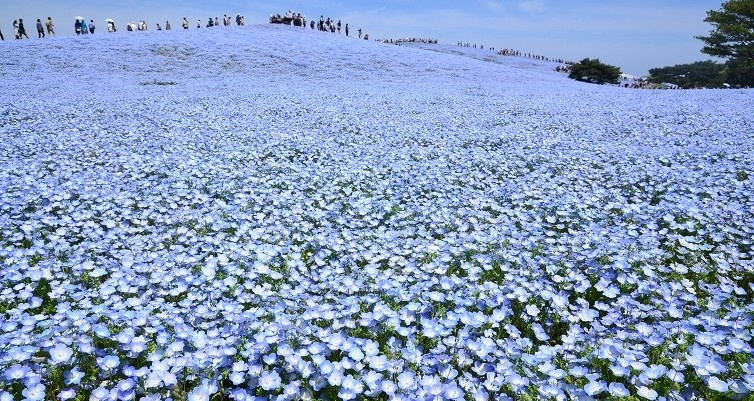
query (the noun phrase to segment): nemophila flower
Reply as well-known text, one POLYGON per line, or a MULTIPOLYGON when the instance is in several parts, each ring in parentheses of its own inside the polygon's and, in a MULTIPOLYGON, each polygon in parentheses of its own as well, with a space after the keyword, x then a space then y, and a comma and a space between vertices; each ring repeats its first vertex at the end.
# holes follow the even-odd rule
POLYGON ((162 384, 161 372, 153 372, 149 374, 148 374, 144 381, 144 388, 148 389, 157 388, 162 384))
POLYGON ((618 397, 625 397, 629 395, 630 395, 630 391, 621 383, 617 382, 613 382, 609 384, 608 388, 608 392, 609 392, 611 396, 618 397))
POLYGON ((414 373, 410 371, 405 371, 400 374, 397 377, 396 383, 400 389, 405 390, 413 388, 417 384, 416 377, 414 373))
POLYGON ((188 393, 187 398, 188 401, 209 401, 211 393, 209 387, 202 384, 194 388, 188 393))
POLYGON ((64 381, 66 385, 76 385, 80 384, 81 379, 85 377, 85 373, 80 371, 76 365, 72 369, 64 372, 64 381))
POLYGON ((628 366, 616 365, 610 365, 610 369, 613 374, 617 377, 623 377, 629 374, 630 374, 630 369, 628 366))
POLYGON ((584 386, 584 391, 590 396, 592 396, 600 393, 606 390, 607 386, 605 382, 601 381, 591 381, 584 386))
POLYGON ((371 389, 375 389, 379 388, 382 379, 382 375, 373 370, 369 370, 363 374, 361 378, 366 385, 371 389))
POLYGON ((658 393, 654 390, 650 388, 643 386, 637 386, 636 389, 637 395, 638 395, 643 398, 649 400, 654 400, 658 397, 658 393))
POLYGON ((526 314, 532 317, 536 317, 540 314, 540 310, 537 306, 533 304, 530 304, 526 306, 525 311, 526 309, 526 314))
POLYGON ((363 351, 366 356, 371 357, 376 356, 379 352, 379 345, 380 344, 375 341, 369 340, 367 340, 364 345, 363 347, 363 351))
POLYGON ((709 376, 706 381, 707 381, 707 384, 711 390, 719 392, 727 392, 729 389, 729 384, 724 381, 714 376, 709 376))
POLYGON ((357 394, 361 394, 363 391, 363 384, 361 380, 356 379, 350 374, 344 377, 340 387, 352 391, 357 394))
POLYGON ((394 382, 390 380, 382 380, 380 383, 380 390, 385 393, 389 395, 393 395, 398 389, 398 387, 395 382, 394 382))
POLYGON ((46 388, 43 384, 37 382, 37 384, 27 387, 22 390, 22 394, 27 400, 36 401, 43 400, 45 396, 45 392, 46 388))
POLYGON ((4 372, 4 376, 6 380, 11 381, 24 379, 28 374, 30 370, 28 367, 18 364, 13 365, 4 372))
POLYGON ((163 372, 160 376, 160 378, 164 384, 168 387, 172 387, 178 384, 178 379, 174 373, 172 372, 163 372))
POLYGON ((443 390, 443 394, 446 399, 451 400, 456 400, 463 399, 465 395, 464 391, 458 385, 453 382, 445 385, 443 390))
POLYGON ((271 354, 267 354, 262 357, 263 362, 267 364, 268 365, 274 365, 276 362, 278 357, 277 353, 269 353, 271 354))
POLYGON ((110 396, 110 390, 109 390, 105 387, 101 385, 92 391, 90 399, 97 401, 109 400, 110 396))
POLYGON ((259 377, 259 385, 264 391, 269 391, 277 389, 281 387, 281 378, 279 374, 275 371, 264 371, 259 377))
POLYGON ((245 380, 246 376, 245 372, 234 371, 229 375, 229 379, 234 385, 238 385, 242 384, 245 380))
POLYGON ((369 358, 369 366, 376 371, 384 371, 388 366, 388 360, 386 356, 382 355, 377 355, 369 358))
POLYGON ((57 364, 64 363, 69 361, 73 354, 73 350, 65 345, 58 342, 54 347, 50 349, 49 354, 50 352, 50 360, 53 364, 57 364))
POLYGON ((61 400, 62 401, 68 400, 73 398, 76 396, 76 392, 73 388, 69 388, 67 389, 63 389, 58 393, 57 398, 61 400))
POLYGON ((99 366, 103 369, 108 370, 112 370, 116 368, 120 365, 120 360, 117 356, 113 355, 107 355, 98 361, 99 366))
POLYGON ((329 376, 335 369, 335 365, 331 362, 329 360, 325 360, 319 365, 319 369, 320 373, 324 376, 329 376))
POLYGON ((339 369, 335 369, 327 376, 327 380, 330 385, 335 386, 340 386, 345 376, 344 377, 343 371, 339 369))

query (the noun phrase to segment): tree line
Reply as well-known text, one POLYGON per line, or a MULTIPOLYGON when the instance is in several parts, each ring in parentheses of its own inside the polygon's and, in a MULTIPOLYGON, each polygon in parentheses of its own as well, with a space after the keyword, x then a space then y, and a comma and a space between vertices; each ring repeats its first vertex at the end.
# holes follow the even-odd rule
MULTIPOLYGON (((649 81, 658 84, 672 84, 682 88, 754 87, 754 0, 730 0, 722 4, 721 9, 708 11, 704 21, 714 26, 708 36, 695 36, 704 43, 701 53, 724 59, 723 64, 711 60, 650 69, 649 81)), ((617 83, 621 72, 618 67, 605 64, 596 59, 587 58, 571 67, 570 78, 599 84, 617 83)))

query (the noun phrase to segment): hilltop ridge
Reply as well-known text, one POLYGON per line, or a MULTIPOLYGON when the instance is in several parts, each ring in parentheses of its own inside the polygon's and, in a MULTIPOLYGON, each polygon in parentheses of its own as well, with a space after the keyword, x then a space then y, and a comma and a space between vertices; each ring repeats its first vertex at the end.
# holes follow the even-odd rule
POLYGON ((274 83, 318 82, 338 79, 375 84, 400 82, 418 77, 428 81, 442 81, 457 80, 486 82, 503 79, 516 83, 526 80, 562 81, 563 76, 552 71, 556 64, 501 55, 489 50, 473 49, 441 44, 420 46, 395 46, 322 32, 277 25, 249 25, 222 29, 213 29, 131 32, 54 38, 46 41, 12 42, 10 51, 17 55, 5 61, 4 75, 17 85, 33 82, 49 91, 59 86, 55 79, 50 79, 49 69, 67 75, 67 81, 102 90, 114 85, 137 89, 140 84, 151 83, 182 86, 188 79, 203 83, 211 87, 222 84, 231 84, 241 88, 248 84, 256 86, 258 80, 274 83))

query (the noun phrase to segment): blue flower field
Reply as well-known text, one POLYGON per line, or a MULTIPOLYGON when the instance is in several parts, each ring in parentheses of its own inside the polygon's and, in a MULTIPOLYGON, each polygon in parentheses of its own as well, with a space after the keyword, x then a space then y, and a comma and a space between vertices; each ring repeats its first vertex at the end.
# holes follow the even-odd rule
POLYGON ((651 91, 582 84, 554 71, 555 64, 454 45, 390 45, 286 26, 257 26, 106 34, 0 43, 6 56, 0 65, 0 325, 0 400, 731 400, 754 400, 754 93, 750 90, 651 91))

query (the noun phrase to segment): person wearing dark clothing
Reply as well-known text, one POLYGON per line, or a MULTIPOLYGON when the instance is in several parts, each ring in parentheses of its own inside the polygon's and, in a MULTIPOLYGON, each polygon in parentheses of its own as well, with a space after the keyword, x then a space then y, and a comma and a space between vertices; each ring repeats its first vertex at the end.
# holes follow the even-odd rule
POLYGON ((337 30, 340 35, 341 32, 341 23, 340 19, 337 23, 337 30))
POLYGON ((2 32, 0 29, 0 40, 4 41, 4 35, 3 37, 2 32))
POLYGON ((27 39, 29 38, 27 34, 26 33, 25 28, 23 23, 23 19, 19 19, 18 28, 18 38, 21 39, 24 35, 27 39))
POLYGON ((313 19, 310 23, 310 26, 313 31, 315 27, 315 22, 313 19))
POLYGON ((88 25, 89 31, 92 34, 94 34, 95 30, 95 25, 93 20, 90 20, 90 24, 88 25))
POLYGON ((81 33, 81 29, 82 25, 81 24, 81 20, 79 20, 77 19, 75 23, 75 31, 77 35, 80 35, 81 33))
POLYGON ((345 32, 346 36, 349 36, 349 30, 350 32, 349 26, 347 23, 345 27, 345 32))
POLYGON ((41 21, 41 19, 37 19, 36 27, 37 27, 38 34, 38 38, 43 38, 45 37, 44 26, 41 21))

